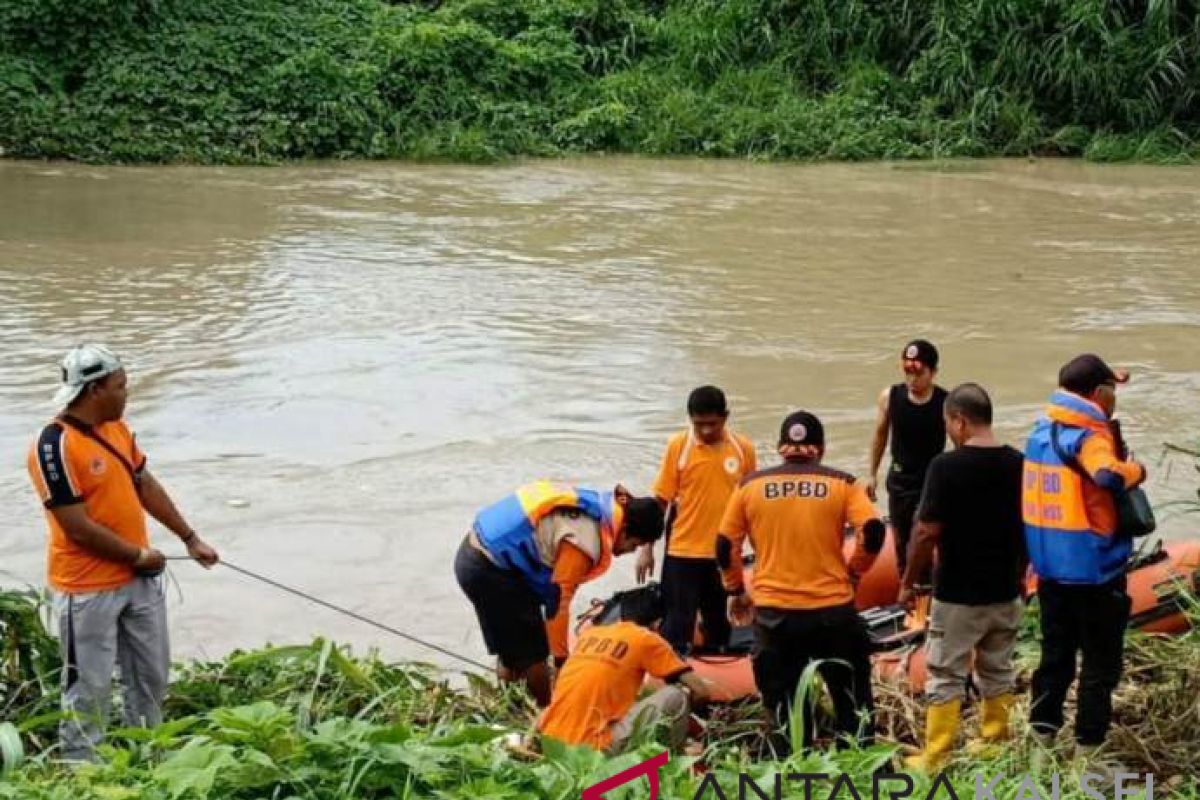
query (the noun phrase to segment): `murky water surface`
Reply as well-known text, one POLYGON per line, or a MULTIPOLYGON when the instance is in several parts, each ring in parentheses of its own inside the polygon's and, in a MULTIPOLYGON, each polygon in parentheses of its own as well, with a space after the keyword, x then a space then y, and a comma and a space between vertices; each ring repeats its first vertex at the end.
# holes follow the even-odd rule
MULTIPOLYGON (((130 362, 133 394, 128 415, 153 466, 196 526, 230 559, 472 655, 483 652, 468 606, 454 583, 450 560, 477 507, 535 476, 648 490, 666 437, 684 422, 683 402, 693 385, 714 381, 731 393, 736 427, 751 436, 768 462, 779 419, 795 406, 816 410, 827 421, 830 463, 861 473, 878 390, 896 378, 898 348, 914 334, 932 338, 943 349, 943 384, 976 379, 993 391, 1003 435, 1019 446, 1067 357, 1091 349, 1135 372, 1120 399, 1131 444, 1155 467, 1150 490, 1160 503, 1194 496, 1196 476, 1186 460, 1161 458, 1163 441, 1200 442, 1200 171, 1018 161, 947 166, 792 166, 598 159, 485 168, 361 164, 272 169, 117 168, 0 162, 0 459, 0 583, 42 583, 44 526, 22 465, 28 442, 49 415, 61 352, 81 339, 107 340, 130 362)), ((412 646, 223 571, 180 564, 170 599, 177 656, 218 655, 234 648, 327 635, 394 656, 426 656, 412 646)), ((633 579, 630 559, 580 594, 597 597, 633 579)), ((1168 536, 1193 535, 1196 521, 1166 519, 1168 536)))

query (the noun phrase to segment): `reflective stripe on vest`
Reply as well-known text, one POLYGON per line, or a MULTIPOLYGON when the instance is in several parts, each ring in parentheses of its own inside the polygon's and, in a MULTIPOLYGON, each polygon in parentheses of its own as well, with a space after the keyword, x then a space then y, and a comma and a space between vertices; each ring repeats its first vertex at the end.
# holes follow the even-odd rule
MULTIPOLYGON (((1095 584, 1105 583, 1121 574, 1132 551, 1132 542, 1126 538, 1117 538, 1094 529, 1088 517, 1084 493, 1084 478, 1060 458, 1051 440, 1055 424, 1049 416, 1044 416, 1036 422, 1026 445, 1022 497, 1026 539, 1030 560, 1038 577, 1068 583, 1095 584)), ((1088 437, 1097 434, 1092 430, 1060 423, 1058 427, 1058 442, 1064 454, 1072 459, 1077 457, 1088 437)), ((1102 412, 1075 396, 1064 392, 1057 392, 1052 399, 1052 405, 1069 412, 1094 419, 1102 412)))
POLYGON ((622 510, 611 492, 600 492, 547 481, 539 481, 518 488, 514 493, 478 512, 473 527, 481 543, 499 566, 520 572, 544 600, 550 598, 553 567, 543 562, 536 538, 537 524, 554 510, 573 509, 596 520, 600 526, 600 553, 593 560, 593 568, 583 580, 591 580, 606 571, 611 562, 613 542, 622 520, 622 510))

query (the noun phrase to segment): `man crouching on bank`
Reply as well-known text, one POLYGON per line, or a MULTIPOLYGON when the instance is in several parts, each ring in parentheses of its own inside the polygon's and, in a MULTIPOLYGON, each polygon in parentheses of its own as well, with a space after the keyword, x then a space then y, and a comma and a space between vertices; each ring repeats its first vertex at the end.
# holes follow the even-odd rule
POLYGON ((579 585, 605 574, 614 556, 633 552, 639 546, 657 541, 663 533, 663 513, 655 498, 635 498, 619 485, 610 493, 542 481, 522 486, 508 497, 481 510, 457 554, 455 566, 456 579, 474 606, 488 651, 499 658, 499 676, 503 682, 524 682, 540 708, 549 705, 551 694, 551 673, 546 659, 553 653, 557 667, 567 660, 570 604, 579 585))
POLYGON ((693 705, 709 702, 710 685, 693 671, 655 629, 664 616, 664 601, 657 587, 635 590, 622 600, 620 622, 594 626, 584 631, 554 687, 553 699, 538 723, 541 734, 572 745, 586 745, 611 754, 619 752, 638 730, 664 722, 669 731, 669 745, 676 750, 686 742, 688 714, 693 705), (640 702, 636 699, 647 675, 663 680, 666 684, 640 702))

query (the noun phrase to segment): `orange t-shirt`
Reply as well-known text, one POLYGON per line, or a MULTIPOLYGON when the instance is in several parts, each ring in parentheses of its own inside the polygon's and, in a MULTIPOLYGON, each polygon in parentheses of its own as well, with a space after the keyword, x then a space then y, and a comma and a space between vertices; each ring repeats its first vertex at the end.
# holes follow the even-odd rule
POLYGON ((582 633, 556 682, 551 703, 539 719, 539 729, 544 735, 572 745, 587 744, 601 751, 612 743, 611 727, 625 716, 633 706, 647 674, 666 680, 675 679, 690 669, 661 636, 631 622, 624 621, 613 624, 593 626, 582 633))
POLYGON ((560 590, 560 599, 556 615, 545 621, 548 642, 553 656, 560 659, 567 658, 569 651, 569 633, 571 614, 571 605, 578 588, 587 578, 593 567, 593 561, 583 550, 573 544, 568 540, 564 540, 558 547, 551 580, 558 585, 560 590))
MULTIPOLYGON (((81 593, 112 590, 133 580, 134 572, 131 565, 102 559, 70 541, 51 509, 83 502, 89 517, 138 548, 149 546, 144 510, 132 478, 118 459, 102 445, 70 424, 55 420, 44 428, 28 454, 27 467, 34 486, 44 507, 49 529, 48 558, 48 581, 53 588, 64 593, 81 593)), ((89 429, 109 444, 139 473, 145 468, 146 458, 137 447, 134 436, 123 421, 112 421, 89 429)))
POLYGON ((856 593, 850 575, 863 576, 876 558, 864 548, 863 526, 879 516, 862 486, 851 475, 811 463, 788 463, 755 473, 745 479, 731 497, 719 533, 731 543, 731 564, 722 571, 725 587, 732 591, 742 586, 742 542, 748 535, 756 557, 751 595, 755 605, 783 609, 815 609, 853 602, 856 593), (854 526, 858 545, 849 565, 842 554, 845 525, 854 526))
POLYGON ((667 545, 667 555, 689 558, 714 558, 717 532, 728 500, 741 479, 757 469, 754 446, 746 437, 727 431, 722 442, 715 445, 704 445, 690 430, 675 435, 669 441, 652 491, 661 500, 675 504, 675 513, 667 545))

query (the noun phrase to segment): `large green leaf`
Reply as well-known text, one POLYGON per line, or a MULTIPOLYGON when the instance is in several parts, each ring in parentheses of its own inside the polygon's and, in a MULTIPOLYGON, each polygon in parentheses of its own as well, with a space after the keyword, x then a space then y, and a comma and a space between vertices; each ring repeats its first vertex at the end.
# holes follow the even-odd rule
POLYGON ((173 799, 186 796, 203 799, 209 797, 221 772, 237 767, 238 761, 233 747, 197 737, 153 770, 154 778, 164 784, 173 799))
POLYGON ((19 731, 12 723, 5 722, 0 724, 0 774, 11 772, 20 766, 24 760, 24 750, 19 731))

